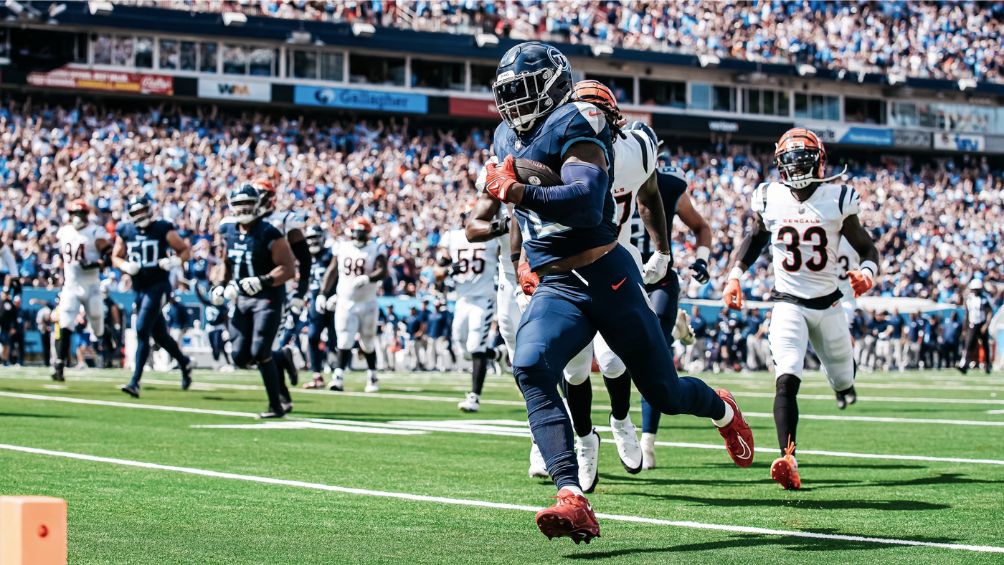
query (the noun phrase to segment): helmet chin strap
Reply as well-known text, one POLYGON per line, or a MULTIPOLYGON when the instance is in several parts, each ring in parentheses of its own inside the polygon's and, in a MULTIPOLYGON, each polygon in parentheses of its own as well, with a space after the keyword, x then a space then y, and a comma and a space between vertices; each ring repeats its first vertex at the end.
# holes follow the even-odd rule
POLYGON ((844 176, 849 168, 845 164, 842 171, 834 175, 823 178, 818 178, 802 179, 796 182, 805 183, 804 186, 794 186, 791 181, 782 181, 787 187, 793 190, 802 190, 809 187, 812 184, 828 182, 838 179, 844 176))

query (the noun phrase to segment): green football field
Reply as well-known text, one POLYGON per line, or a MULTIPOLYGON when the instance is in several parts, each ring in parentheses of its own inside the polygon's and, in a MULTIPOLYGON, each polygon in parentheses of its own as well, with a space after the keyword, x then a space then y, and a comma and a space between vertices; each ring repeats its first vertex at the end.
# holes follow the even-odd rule
MULTIPOLYGON (((66 383, 54 384, 41 369, 0 368, 0 494, 40 494, 68 500, 70 563, 583 563, 598 560, 629 563, 763 563, 824 561, 828 563, 1003 563, 1004 553, 1004 377, 942 372, 860 374, 858 404, 839 412, 821 374, 808 374, 801 388, 800 465, 804 489, 786 493, 769 479, 769 465, 778 454, 772 418, 773 379, 764 373, 707 375, 710 384, 732 389, 756 435, 757 459, 750 469, 734 467, 709 421, 683 416, 664 418, 656 469, 628 476, 620 465, 609 431, 603 427, 599 484, 591 499, 600 519, 602 536, 589 545, 542 537, 533 521, 533 510, 549 504, 554 489, 548 481, 527 478, 528 433, 523 405, 510 376, 490 376, 480 414, 462 414, 455 408, 468 383, 461 374, 385 374, 380 394, 365 394, 360 373, 347 379, 348 393, 295 391, 295 412, 283 422, 261 423, 253 415, 266 407, 257 373, 197 371, 194 389, 180 392, 175 374, 148 373, 141 400, 132 400, 115 389, 127 377, 122 371, 68 371, 66 383)), ((606 426, 606 394, 596 389, 594 422, 606 426)))

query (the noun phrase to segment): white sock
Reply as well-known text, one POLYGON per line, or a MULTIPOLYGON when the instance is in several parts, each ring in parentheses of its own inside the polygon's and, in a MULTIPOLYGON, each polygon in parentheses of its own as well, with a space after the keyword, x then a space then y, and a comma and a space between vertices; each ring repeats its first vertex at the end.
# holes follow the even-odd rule
POLYGON ((722 418, 717 420, 713 419, 713 422, 715 426, 720 428, 728 426, 732 421, 734 417, 734 411, 731 405, 727 402, 725 402, 725 412, 722 418))
POLYGON ((583 491, 577 486, 566 486, 559 490, 559 495, 562 490, 566 490, 573 494, 580 496, 584 496, 583 491))
POLYGON ((343 377, 343 369, 341 368, 336 368, 334 373, 335 377, 335 378, 340 379, 343 377))
POLYGON ((376 371, 374 370, 368 370, 368 377, 371 381, 376 379, 376 371))

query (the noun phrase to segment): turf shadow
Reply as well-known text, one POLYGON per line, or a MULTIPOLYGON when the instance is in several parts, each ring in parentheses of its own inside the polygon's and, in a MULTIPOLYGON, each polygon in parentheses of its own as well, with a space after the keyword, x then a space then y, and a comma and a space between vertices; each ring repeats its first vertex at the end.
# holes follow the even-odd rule
POLYGON ((885 511, 924 511, 950 509, 950 505, 945 504, 906 500, 807 500, 798 498, 780 499, 751 499, 729 498, 713 498, 667 494, 658 494, 642 492, 626 493, 627 494, 660 499, 670 501, 724 507, 779 507, 783 506, 821 510, 863 509, 885 511))
MULTIPOLYGON (((675 486, 684 485, 707 486, 717 486, 730 484, 735 485, 754 485, 765 482, 763 478, 758 476, 742 480, 716 479, 674 478, 663 478, 628 476, 621 474, 600 473, 599 475, 604 484, 640 484, 656 486, 675 486)), ((815 482, 812 484, 846 485, 863 483, 858 480, 851 480, 834 479, 815 482)))
POLYGON ((0 417, 11 417, 34 418, 39 418, 52 419, 57 418, 61 419, 66 417, 64 416, 50 414, 24 413, 0 412, 0 417))

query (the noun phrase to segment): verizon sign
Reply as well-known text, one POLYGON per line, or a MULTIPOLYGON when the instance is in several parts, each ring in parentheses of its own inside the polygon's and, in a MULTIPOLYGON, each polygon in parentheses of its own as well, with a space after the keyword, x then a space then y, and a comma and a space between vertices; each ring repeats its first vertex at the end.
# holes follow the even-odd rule
POLYGON ((250 101, 271 102, 271 83, 234 80, 200 79, 198 83, 198 97, 205 98, 250 101))

